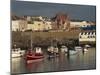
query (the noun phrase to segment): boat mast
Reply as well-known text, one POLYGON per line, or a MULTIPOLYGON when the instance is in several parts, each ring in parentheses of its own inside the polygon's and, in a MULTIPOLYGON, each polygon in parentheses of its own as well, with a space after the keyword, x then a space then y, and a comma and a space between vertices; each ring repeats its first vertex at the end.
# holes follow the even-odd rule
POLYGON ((32 30, 31 33, 31 51, 33 49, 32 44, 32 30))

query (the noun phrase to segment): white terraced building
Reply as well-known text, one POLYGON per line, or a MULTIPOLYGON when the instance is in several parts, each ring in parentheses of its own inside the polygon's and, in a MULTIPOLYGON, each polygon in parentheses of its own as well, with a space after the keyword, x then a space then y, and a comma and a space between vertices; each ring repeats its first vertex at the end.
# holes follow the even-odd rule
POLYGON ((92 25, 86 21, 71 21, 70 23, 70 27, 86 27, 92 25))
POLYGON ((12 24, 11 28, 12 26, 12 31, 25 31, 27 28, 27 21, 25 20, 12 20, 12 24))
POLYGON ((27 26, 27 30, 40 31, 53 29, 52 28, 51 22, 47 21, 42 22, 44 21, 32 21, 35 23, 29 24, 27 26))
POLYGON ((92 32, 81 32, 79 35, 79 42, 95 42, 96 40, 96 32, 94 31, 90 31, 92 32))

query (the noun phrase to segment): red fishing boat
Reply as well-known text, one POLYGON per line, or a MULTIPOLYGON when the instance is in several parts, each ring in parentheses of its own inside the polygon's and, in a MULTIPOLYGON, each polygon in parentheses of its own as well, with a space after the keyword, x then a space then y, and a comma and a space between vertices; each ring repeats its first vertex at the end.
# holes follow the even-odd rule
POLYGON ((28 50, 25 54, 25 60, 28 62, 34 62, 40 60, 44 58, 43 53, 42 53, 40 48, 37 49, 36 47, 36 52, 31 51, 33 50, 28 50))
MULTIPOLYGON (((31 62, 39 61, 44 58, 43 53, 41 49, 41 47, 36 47, 36 48, 34 48, 34 50, 33 50, 33 47, 32 46, 34 46, 32 45, 32 36, 31 36, 31 42, 30 43, 31 44, 31 49, 26 51, 25 55, 24 55, 24 57, 27 63, 30 63, 31 62), (34 51, 34 52, 33 52, 34 51)), ((32 35, 32 32, 31 35, 32 35)))

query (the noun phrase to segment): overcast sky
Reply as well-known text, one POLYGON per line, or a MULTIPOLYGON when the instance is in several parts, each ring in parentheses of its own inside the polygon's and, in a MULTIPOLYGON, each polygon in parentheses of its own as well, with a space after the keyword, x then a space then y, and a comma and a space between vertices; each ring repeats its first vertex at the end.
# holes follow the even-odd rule
POLYGON ((62 12, 67 13, 70 17, 72 19, 86 20, 89 21, 96 21, 96 15, 95 17, 96 13, 96 7, 95 6, 83 5, 78 5, 64 4, 49 3, 34 2, 32 2, 18 1, 12 0, 11 3, 11 12, 16 15, 23 15, 21 16, 26 15, 40 16, 39 15, 43 16, 52 17, 56 15, 57 13, 62 12))

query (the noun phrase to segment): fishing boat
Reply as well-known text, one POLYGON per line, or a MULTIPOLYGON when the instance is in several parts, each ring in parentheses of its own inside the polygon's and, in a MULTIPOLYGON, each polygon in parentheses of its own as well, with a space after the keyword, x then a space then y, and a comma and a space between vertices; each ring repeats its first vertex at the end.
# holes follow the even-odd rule
POLYGON ((77 49, 76 51, 75 48, 72 46, 70 46, 68 51, 68 55, 74 55, 78 53, 77 49))
POLYGON ((59 56, 59 52, 58 47, 50 46, 50 48, 49 46, 47 50, 48 54, 48 57, 52 57, 50 58, 54 57, 59 56))
POLYGON ((80 46, 75 46, 75 50, 78 51, 82 51, 84 49, 80 46))
POLYGON ((54 47, 54 54, 55 56, 59 56, 59 51, 58 47, 54 47))
POLYGON ((11 52, 12 56, 10 57, 15 58, 20 57, 24 55, 25 51, 20 49, 21 48, 15 48, 14 50, 13 48, 11 52))
POLYGON ((86 48, 84 48, 84 52, 87 52, 89 50, 86 48))
POLYGON ((49 58, 55 57, 54 56, 54 48, 55 47, 52 46, 48 47, 47 52, 49 58))
POLYGON ((78 51, 74 50, 69 50, 69 54, 72 55, 74 55, 78 53, 78 51))
POLYGON ((85 45, 83 49, 83 52, 86 53, 88 52, 88 48, 92 47, 89 45, 85 45))
POLYGON ((90 48, 91 46, 87 44, 88 45, 85 45, 86 48, 90 48))
POLYGON ((34 62, 40 60, 44 58, 43 53, 37 52, 39 51, 33 52, 32 50, 28 50, 25 55, 26 56, 24 56, 27 63, 34 62))
POLYGON ((31 40, 30 45, 31 43, 31 49, 27 50, 24 56, 25 59, 27 63, 31 63, 35 61, 37 61, 44 58, 43 53, 41 49, 41 47, 37 47, 33 49, 32 40, 32 32, 31 34, 31 40))
POLYGON ((63 53, 67 53, 68 52, 68 48, 65 46, 61 46, 61 52, 63 53))

